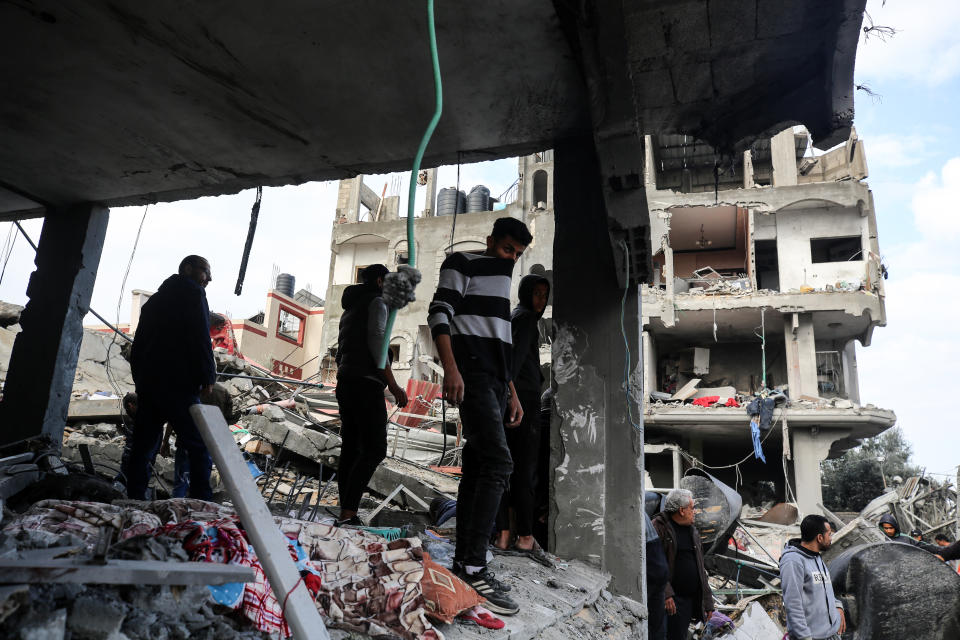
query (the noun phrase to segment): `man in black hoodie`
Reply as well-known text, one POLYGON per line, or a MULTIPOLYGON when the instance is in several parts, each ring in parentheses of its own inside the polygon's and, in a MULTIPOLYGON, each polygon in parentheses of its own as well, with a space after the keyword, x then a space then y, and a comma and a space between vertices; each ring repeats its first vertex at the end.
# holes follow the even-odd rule
POLYGON ((177 443, 187 451, 191 472, 189 497, 207 500, 213 499, 209 481, 212 461, 201 436, 189 412, 189 406, 199 403, 199 393, 212 389, 216 379, 216 370, 209 331, 209 311, 204 289, 212 279, 209 261, 193 254, 183 259, 176 274, 167 278, 143 306, 131 354, 131 369, 136 388, 138 404, 130 454, 124 474, 127 478, 127 491, 130 498, 140 500, 146 499, 150 463, 160 447, 164 423, 170 423, 177 436, 177 443))
POLYGON ((336 395, 339 406, 342 444, 338 472, 338 481, 341 510, 339 524, 358 526, 363 524, 357 515, 362 495, 378 466, 386 456, 387 445, 386 438, 387 417, 383 391, 387 386, 401 408, 407 404, 406 392, 396 383, 389 361, 382 370, 378 365, 386 328, 388 309, 382 297, 383 280, 388 271, 384 265, 376 264, 365 268, 361 275, 362 283, 345 288, 341 303, 344 311, 340 321, 336 360, 338 365, 336 395))
POLYGON ((938 546, 927 543, 901 533, 899 524, 895 516, 891 514, 885 514, 879 520, 878 526, 888 538, 891 541, 910 545, 918 547, 930 553, 939 554, 941 550, 938 546))
POLYGON ((519 304, 511 313, 512 357, 511 375, 523 412, 523 418, 518 426, 507 428, 505 433, 513 464, 509 487, 502 495, 497 520, 498 538, 495 545, 505 551, 510 545, 510 510, 514 512, 517 538, 513 546, 520 551, 531 551, 537 546, 533 534, 536 482, 539 447, 539 410, 543 377, 540 366, 539 339, 539 321, 547 306, 550 290, 549 280, 542 276, 530 273, 521 279, 518 291, 519 304))

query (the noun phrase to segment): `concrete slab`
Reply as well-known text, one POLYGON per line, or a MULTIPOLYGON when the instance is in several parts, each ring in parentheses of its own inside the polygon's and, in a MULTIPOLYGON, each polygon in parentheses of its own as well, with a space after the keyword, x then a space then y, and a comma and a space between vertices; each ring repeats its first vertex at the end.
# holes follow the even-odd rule
POLYGON ((125 413, 121 410, 119 399, 80 399, 71 401, 68 408, 67 422, 85 421, 92 422, 108 421, 113 422, 121 422, 125 413))
POLYGON ((781 640, 783 633, 758 602, 752 602, 737 621, 737 627, 731 638, 735 640, 781 640))
POLYGON ((539 637, 548 629, 583 612, 584 608, 597 601, 602 591, 609 584, 610 575, 579 561, 564 562, 559 560, 557 569, 548 569, 526 558, 505 556, 496 556, 490 566, 497 576, 512 586, 511 596, 520 604, 520 611, 516 616, 502 617, 506 625, 503 630, 493 631, 460 624, 439 625, 447 640, 465 640, 481 637, 485 640, 529 640, 539 637))

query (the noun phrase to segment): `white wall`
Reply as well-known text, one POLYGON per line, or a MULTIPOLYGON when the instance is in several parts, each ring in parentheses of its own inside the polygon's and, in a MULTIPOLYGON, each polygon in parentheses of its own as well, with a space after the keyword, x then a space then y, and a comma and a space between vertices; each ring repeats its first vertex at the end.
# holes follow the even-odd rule
POLYGON ((355 271, 357 266, 364 266, 377 263, 386 264, 393 259, 388 260, 386 241, 378 242, 355 242, 349 241, 339 246, 338 253, 333 254, 334 263, 333 284, 352 284, 355 280, 355 271))
POLYGON ((800 209, 775 213, 777 243, 781 291, 798 289, 804 284, 821 290, 827 285, 833 285, 838 281, 862 281, 865 277, 865 263, 861 257, 845 262, 812 264, 810 242, 811 238, 850 236, 864 236, 867 220, 854 208, 832 208, 826 209, 800 209))

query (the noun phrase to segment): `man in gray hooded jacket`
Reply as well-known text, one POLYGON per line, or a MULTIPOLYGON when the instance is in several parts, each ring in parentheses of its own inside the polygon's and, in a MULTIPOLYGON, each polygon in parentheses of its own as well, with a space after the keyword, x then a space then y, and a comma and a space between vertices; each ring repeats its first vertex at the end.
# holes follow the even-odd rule
POLYGON ((788 635, 793 640, 828 640, 839 639, 839 635, 845 631, 846 624, 842 605, 835 598, 830 575, 819 553, 831 547, 832 533, 830 524, 826 518, 820 515, 807 515, 801 523, 801 539, 790 539, 781 556, 780 563, 784 607, 786 614, 788 635))

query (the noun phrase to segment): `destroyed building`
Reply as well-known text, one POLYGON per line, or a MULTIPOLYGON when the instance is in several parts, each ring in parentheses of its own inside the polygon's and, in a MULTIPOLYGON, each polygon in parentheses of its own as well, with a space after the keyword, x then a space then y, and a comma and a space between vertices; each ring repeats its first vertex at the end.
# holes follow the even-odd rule
MULTIPOLYGON (((777 402, 770 431, 764 431, 765 463, 750 456, 738 466, 715 471, 721 478, 749 493, 761 480, 775 484, 772 494, 747 496, 758 504, 765 499, 795 500, 802 514, 821 512, 820 461, 835 456, 894 425, 896 416, 861 399, 858 381, 856 341, 868 348, 874 329, 886 325, 884 284, 885 268, 880 258, 873 196, 868 186, 865 146, 854 131, 845 143, 821 155, 808 154, 809 134, 788 129, 768 139, 759 139, 747 150, 720 159, 715 148, 690 136, 661 134, 646 137, 646 180, 651 222, 650 244, 654 267, 652 283, 642 288, 644 386, 648 393, 644 417, 649 441, 675 444, 708 467, 729 467, 753 448, 744 409, 721 405, 778 388, 789 398, 777 402)), ((670 486, 672 462, 659 455, 648 467, 655 486, 670 486)))
MULTIPOLYGON (((0 7, 6 29, 0 73, 7 89, 0 154, 0 214, 6 219, 45 217, 19 331, 13 345, 0 412, 0 445, 26 451, 37 473, 52 473, 62 438, 82 334, 111 208, 229 193, 251 188, 419 169, 445 164, 513 157, 553 148, 554 372, 557 389, 553 411, 551 547, 562 557, 584 560, 609 572, 613 592, 642 599, 644 558, 638 490, 644 479, 643 395, 634 381, 644 317, 637 286, 653 276, 643 136, 680 133, 707 142, 723 155, 786 124, 803 123, 820 149, 846 141, 853 121, 853 68, 865 2, 605 2, 571 4, 529 0, 438 8, 437 65, 428 46, 434 18, 421 8, 401 12, 394 4, 294 3, 279 10, 243 0, 221 7, 97 1, 75 5, 43 0, 0 7), (429 144, 420 145, 431 111, 430 88, 443 67, 444 113, 429 144), (376 45, 356 35, 376 33, 376 45)), ((292 594, 288 615, 301 610, 294 580, 277 580, 277 593, 292 594)), ((250 519, 245 525, 253 532, 275 528, 250 519)), ((817 328, 798 311, 796 328, 817 328)))
MULTIPOLYGON (((416 213, 416 252, 423 279, 418 288, 416 301, 399 311, 391 339, 392 368, 398 381, 404 385, 408 379, 439 381, 442 372, 427 322, 427 311, 443 260, 453 251, 482 252, 486 249, 486 240, 497 218, 511 216, 524 221, 535 238, 515 266, 512 290, 514 300, 521 275, 537 273, 551 279, 553 252, 553 152, 549 150, 518 158, 518 179, 499 196, 491 197, 489 188, 478 184, 467 193, 455 185, 438 191, 436 168, 423 171, 426 207, 416 213)), ((381 197, 366 185, 362 176, 340 181, 331 242, 331 261, 326 299, 327 303, 322 343, 324 380, 335 375, 334 353, 337 343, 343 289, 359 281, 361 269, 371 264, 385 264, 390 271, 407 262, 406 218, 400 216, 400 196, 381 197)), ((549 304, 543 316, 549 321, 553 307, 549 304)), ((545 347, 543 360, 549 362, 549 349, 545 347)))

